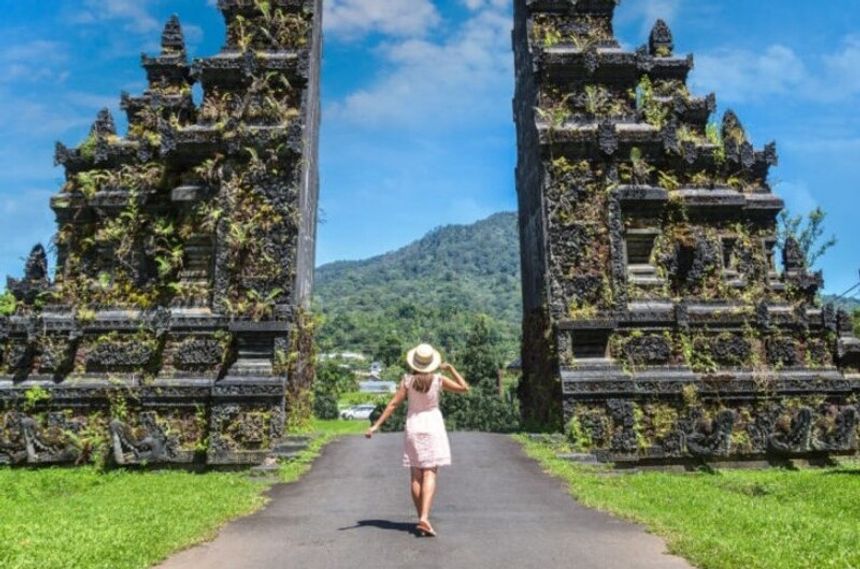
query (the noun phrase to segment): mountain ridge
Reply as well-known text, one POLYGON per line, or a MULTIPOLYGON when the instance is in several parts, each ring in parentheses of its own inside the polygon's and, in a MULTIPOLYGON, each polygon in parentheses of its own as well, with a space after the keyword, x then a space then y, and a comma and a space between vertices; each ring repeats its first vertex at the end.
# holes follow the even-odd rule
POLYGON ((399 336, 404 344, 421 340, 431 341, 449 350, 456 350, 478 313, 490 316, 508 355, 514 356, 518 349, 521 308, 519 244, 516 213, 501 212, 472 224, 440 226, 419 239, 398 249, 363 260, 336 261, 317 267, 314 300, 316 310, 323 315, 324 321, 319 333, 321 349, 355 349, 373 354, 384 352, 393 339, 399 336))

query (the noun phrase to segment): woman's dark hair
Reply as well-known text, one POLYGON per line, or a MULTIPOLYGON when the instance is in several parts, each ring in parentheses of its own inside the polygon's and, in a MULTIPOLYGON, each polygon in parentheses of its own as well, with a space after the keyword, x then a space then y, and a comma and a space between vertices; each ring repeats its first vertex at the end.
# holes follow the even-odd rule
POLYGON ((433 374, 421 374, 415 373, 412 377, 411 387, 417 391, 423 393, 427 393, 429 390, 432 384, 434 376, 433 374))

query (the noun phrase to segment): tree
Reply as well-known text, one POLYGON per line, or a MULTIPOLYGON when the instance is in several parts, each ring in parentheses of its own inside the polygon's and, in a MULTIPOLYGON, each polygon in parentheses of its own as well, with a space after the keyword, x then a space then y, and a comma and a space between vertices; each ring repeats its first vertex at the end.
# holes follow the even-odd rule
POLYGON ((357 384, 354 373, 349 369, 343 367, 337 360, 325 360, 317 364, 317 368, 315 390, 318 393, 325 393, 333 395, 336 398, 345 393, 353 391, 357 388, 357 384))
POLYGON ((792 215, 788 210, 784 210, 780 213, 777 234, 777 245, 780 250, 784 248, 786 241, 792 237, 796 240, 805 256, 808 268, 812 269, 817 261, 832 247, 836 245, 837 241, 834 235, 822 242, 824 231, 824 222, 827 215, 819 206, 807 214, 806 218, 802 215, 792 215))
POLYGON ((855 336, 860 337, 860 309, 855 309, 854 314, 853 312, 854 332, 855 336))
POLYGON ((482 314, 475 317, 459 360, 463 372, 468 381, 474 385, 493 391, 497 386, 498 371, 502 366, 502 358, 500 346, 500 339, 493 321, 490 317, 482 314))
POLYGON ((404 354, 404 350, 401 338, 396 332, 391 331, 386 334, 375 350, 376 355, 388 368, 399 364, 404 354))

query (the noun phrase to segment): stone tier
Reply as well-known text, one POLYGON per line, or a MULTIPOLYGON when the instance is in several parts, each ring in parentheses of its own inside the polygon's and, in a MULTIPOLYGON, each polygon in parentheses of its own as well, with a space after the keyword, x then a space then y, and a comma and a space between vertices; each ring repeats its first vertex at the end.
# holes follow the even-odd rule
POLYGON ((572 161, 609 157, 615 157, 619 160, 627 160, 633 147, 639 149, 644 159, 654 164, 667 163, 685 171, 696 172, 701 171, 714 172, 723 170, 723 161, 737 167, 733 172, 746 173, 751 180, 766 180, 771 167, 778 163, 775 145, 770 144, 757 152, 748 142, 731 152, 727 146, 724 157, 717 145, 696 143, 682 146, 678 144, 674 128, 670 127, 661 130, 650 124, 639 122, 593 121, 585 122, 569 122, 559 125, 553 125, 539 118, 536 124, 538 132, 538 140, 547 156, 562 154, 572 161))
POLYGON ((610 18, 614 15, 614 11, 618 4, 617 0, 526 0, 526 7, 530 15, 538 13, 575 14, 602 16, 610 18))
POLYGON ((174 115, 182 123, 195 122, 197 110, 191 93, 166 94, 150 91, 138 96, 133 96, 126 92, 121 93, 120 108, 126 112, 129 124, 140 124, 139 116, 145 110, 156 111, 159 117, 165 119, 174 115))
MULTIPOLYGON (((230 22, 238 15, 246 16, 253 16, 259 13, 259 2, 255 0, 218 0, 218 7, 230 22)), ((314 0, 270 0, 268 3, 271 9, 283 9, 292 12, 300 12, 306 14, 312 14, 316 8, 316 4, 314 0)))
POLYGON ((195 60, 194 65, 194 73, 207 91, 215 87, 245 86, 252 77, 274 72, 283 74, 290 82, 294 88, 303 88, 308 80, 309 76, 309 53, 304 50, 272 53, 250 53, 226 52, 210 58, 195 60))
POLYGON ((685 57, 655 57, 648 54, 625 51, 617 48, 599 48, 584 50, 570 46, 543 47, 535 56, 535 65, 543 80, 555 82, 585 81, 617 87, 634 88, 643 75, 647 75, 653 80, 674 80, 686 83, 689 74, 694 64, 692 54, 685 57))

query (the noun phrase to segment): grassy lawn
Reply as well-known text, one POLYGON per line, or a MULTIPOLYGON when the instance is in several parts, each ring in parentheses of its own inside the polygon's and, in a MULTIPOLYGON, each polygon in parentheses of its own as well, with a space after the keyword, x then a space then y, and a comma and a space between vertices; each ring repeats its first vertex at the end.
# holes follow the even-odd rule
POLYGON ((769 568, 860 568, 860 464, 852 463, 838 468, 790 471, 782 469, 758 470, 731 470, 708 473, 679 474, 652 472, 629 474, 610 474, 597 468, 578 465, 556 458, 556 448, 518 436, 527 454, 538 461, 548 473, 568 483, 571 494, 584 504, 642 523, 655 533, 666 538, 672 552, 683 556, 702 569, 769 568))
MULTIPOLYGON (((0 568, 10 569, 145 569, 167 557, 170 553, 212 537, 226 521, 254 512, 266 503, 262 493, 270 486, 243 473, 217 473, 194 474, 181 471, 134 472, 122 470, 103 472, 88 467, 75 469, 0 469, 0 568)), ((361 432, 367 427, 366 422, 325 421, 315 423, 312 429, 320 434, 303 455, 281 467, 281 479, 286 482, 295 481, 308 470, 324 445, 339 435, 361 432)))

